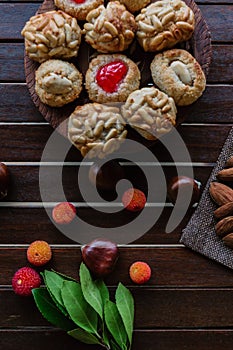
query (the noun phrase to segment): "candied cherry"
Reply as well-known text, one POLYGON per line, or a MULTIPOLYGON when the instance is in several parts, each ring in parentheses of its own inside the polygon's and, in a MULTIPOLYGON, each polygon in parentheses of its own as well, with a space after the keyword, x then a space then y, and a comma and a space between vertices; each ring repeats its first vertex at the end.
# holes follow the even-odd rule
POLYGON ((96 80, 99 86, 105 91, 109 93, 112 93, 117 91, 119 83, 123 80, 127 73, 127 67, 125 63, 119 60, 116 61, 112 62, 111 62, 99 68, 99 69, 96 76, 96 80))
POLYGON ((78 4, 81 4, 85 2, 85 0, 74 0, 72 1, 78 4))

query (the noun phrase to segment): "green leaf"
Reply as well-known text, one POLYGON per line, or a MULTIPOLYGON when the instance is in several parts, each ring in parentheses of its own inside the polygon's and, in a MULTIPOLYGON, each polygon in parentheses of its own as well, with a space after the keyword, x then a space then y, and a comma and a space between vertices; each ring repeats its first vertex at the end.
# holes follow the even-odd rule
POLYGON ((113 350, 121 350, 121 349, 113 339, 110 339, 110 349, 113 350))
POLYGON ((104 305, 107 299, 108 301, 109 299, 109 293, 108 289, 106 285, 102 279, 98 279, 94 281, 94 282, 99 290, 101 297, 102 301, 102 305, 104 305))
POLYGON ((53 300, 61 312, 65 314, 63 315, 67 315, 67 313, 65 309, 61 295, 61 291, 63 283, 65 279, 55 272, 45 270, 44 273, 41 273, 44 279, 45 284, 53 300))
POLYGON ((82 263, 81 262, 79 274, 80 272, 80 281, 82 290, 84 297, 86 300, 93 308, 99 315, 103 320, 103 307, 102 298, 100 292, 100 291, 95 283, 92 279, 91 275, 88 269, 84 263, 82 263))
POLYGON ((126 350, 127 348, 126 344, 127 342, 127 334, 122 320, 119 312, 116 305, 112 302, 110 300, 106 301, 104 310, 105 322, 109 331, 112 335, 118 345, 119 345, 122 350, 126 350))
POLYGON ((134 300, 132 295, 130 291, 121 283, 119 283, 117 288, 115 297, 116 299, 116 305, 118 310, 120 314, 127 333, 130 344, 131 346, 132 342, 133 327, 134 321, 134 300))
POLYGON ((83 296, 80 284, 76 282, 70 281, 64 281, 61 293, 64 305, 70 316, 73 321, 80 327, 88 332, 94 333, 98 335, 97 328, 98 318, 97 314, 93 309, 86 301, 83 296))
POLYGON ((72 330, 66 333, 69 333, 67 334, 78 340, 81 342, 88 344, 100 344, 101 346, 101 343, 97 337, 93 334, 86 331, 80 328, 77 328, 72 330))
POLYGON ((45 319, 54 325, 66 331, 68 331, 74 329, 75 325, 75 324, 61 313, 57 308, 46 288, 37 288, 32 290, 32 293, 37 307, 45 319))
POLYGON ((102 336, 102 340, 103 344, 107 346, 107 348, 110 348, 110 342, 111 334, 110 334, 104 321, 102 321, 102 323, 100 327, 101 327, 101 331, 100 332, 102 336))
POLYGON ((51 269, 51 271, 62 277, 65 281, 66 280, 77 282, 77 280, 73 278, 62 273, 58 272, 53 269, 51 269))

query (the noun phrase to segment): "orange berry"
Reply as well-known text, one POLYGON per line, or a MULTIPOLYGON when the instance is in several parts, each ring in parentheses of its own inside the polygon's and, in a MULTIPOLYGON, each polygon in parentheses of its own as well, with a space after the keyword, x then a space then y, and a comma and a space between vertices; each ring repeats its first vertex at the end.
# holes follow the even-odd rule
POLYGON ((136 261, 138 262, 134 262, 130 267, 129 271, 130 277, 133 282, 137 284, 143 284, 145 283, 150 279, 151 275, 151 270, 150 266, 146 263, 141 261, 136 261))
POLYGON ((38 240, 31 243, 27 250, 27 258, 30 263, 36 266, 41 266, 47 263, 51 260, 52 254, 51 248, 47 242, 46 241, 38 240))
POLYGON ((68 202, 61 202, 54 207, 52 213, 53 220, 58 224, 68 224, 71 222, 72 222, 76 215, 76 209, 74 205, 68 202))
POLYGON ((134 212, 139 211, 143 209, 146 203, 146 198, 145 194, 141 191, 137 189, 133 188, 131 188, 124 192, 124 193, 122 197, 122 202, 125 208, 126 209, 134 212))

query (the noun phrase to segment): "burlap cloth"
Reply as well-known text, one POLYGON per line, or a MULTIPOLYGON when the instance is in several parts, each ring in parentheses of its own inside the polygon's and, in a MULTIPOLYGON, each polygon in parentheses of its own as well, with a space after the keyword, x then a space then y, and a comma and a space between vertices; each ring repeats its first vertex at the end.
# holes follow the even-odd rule
POLYGON ((180 241, 182 243, 193 250, 202 254, 209 258, 214 260, 227 266, 233 269, 233 250, 225 246, 221 240, 216 234, 214 228, 216 223, 212 213, 217 207, 210 198, 209 189, 210 182, 216 180, 216 175, 224 166, 227 159, 233 155, 233 128, 232 128, 227 138, 217 161, 217 163, 212 172, 204 189, 198 206, 186 227, 183 231, 180 241))

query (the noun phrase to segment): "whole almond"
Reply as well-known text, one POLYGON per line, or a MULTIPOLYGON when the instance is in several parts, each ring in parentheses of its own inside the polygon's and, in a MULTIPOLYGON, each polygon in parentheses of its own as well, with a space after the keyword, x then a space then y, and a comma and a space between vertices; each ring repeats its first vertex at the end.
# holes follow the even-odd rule
POLYGON ((224 245, 225 243, 228 247, 233 249, 233 233, 231 233, 227 235, 222 239, 224 243, 224 245))
POLYGON ((217 175, 217 178, 222 181, 233 181, 233 167, 231 167, 229 168, 221 170, 217 175))
POLYGON ((227 161, 225 165, 225 167, 233 167, 233 156, 231 156, 227 161))
POLYGON ((233 215, 233 202, 229 202, 221 206, 214 211, 214 217, 219 220, 220 219, 224 218, 225 217, 233 215))
POLYGON ((220 206, 229 202, 233 202, 233 190, 228 186, 224 184, 217 182, 211 182, 209 189, 209 192, 211 197, 214 201, 214 202, 220 206))
POLYGON ((215 225, 215 229, 216 233, 219 237, 223 237, 232 232, 233 232, 233 216, 229 216, 227 217, 226 217, 221 220, 215 225))

